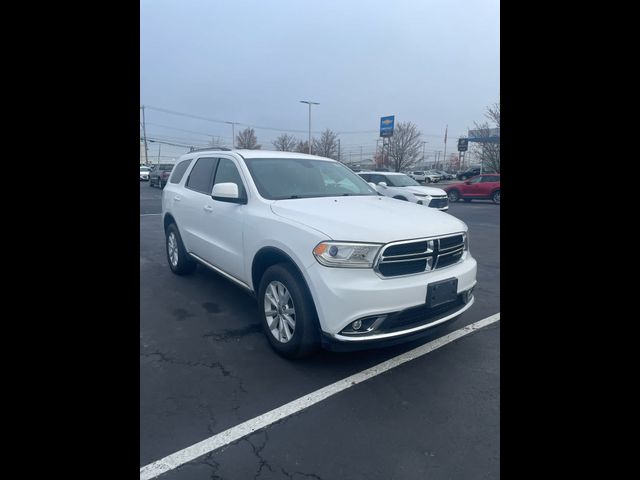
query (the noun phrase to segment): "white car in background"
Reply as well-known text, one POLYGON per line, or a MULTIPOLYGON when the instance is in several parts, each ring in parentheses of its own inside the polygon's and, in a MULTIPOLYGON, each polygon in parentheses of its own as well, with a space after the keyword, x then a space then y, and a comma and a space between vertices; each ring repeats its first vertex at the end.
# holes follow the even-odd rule
POLYGON ((357 173, 368 182, 382 195, 431 207, 444 211, 448 210, 449 206, 448 197, 446 192, 440 188, 430 187, 420 185, 417 181, 402 173, 390 172, 365 171, 357 173))
POLYGON ((149 174, 151 169, 149 167, 142 165, 140 165, 140 181, 149 181, 149 174))

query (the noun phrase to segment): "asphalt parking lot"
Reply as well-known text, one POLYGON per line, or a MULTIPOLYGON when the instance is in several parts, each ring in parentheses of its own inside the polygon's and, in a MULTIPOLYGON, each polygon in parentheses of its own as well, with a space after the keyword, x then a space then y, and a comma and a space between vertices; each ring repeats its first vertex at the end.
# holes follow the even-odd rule
MULTIPOLYGON (((470 230, 470 249, 478 264, 476 303, 459 318, 432 332, 428 338, 392 348, 348 353, 323 352, 305 361, 291 362, 273 353, 258 324, 257 305, 252 296, 218 274, 199 266, 193 275, 181 277, 172 274, 166 261, 160 202, 161 191, 140 181, 140 463, 141 467, 300 397, 500 311, 500 207, 488 201, 452 204, 448 212, 466 222, 470 230)), ((406 479, 496 479, 500 477, 500 321, 357 385, 236 442, 159 476, 163 479, 406 479)))

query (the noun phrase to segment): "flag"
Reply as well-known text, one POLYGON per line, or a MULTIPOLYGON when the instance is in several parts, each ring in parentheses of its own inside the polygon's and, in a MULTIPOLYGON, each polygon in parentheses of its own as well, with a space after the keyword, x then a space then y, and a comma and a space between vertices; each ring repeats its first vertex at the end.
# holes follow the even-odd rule
POLYGON ((447 138, 448 124, 446 127, 444 139, 444 143, 446 144, 447 142, 447 138))

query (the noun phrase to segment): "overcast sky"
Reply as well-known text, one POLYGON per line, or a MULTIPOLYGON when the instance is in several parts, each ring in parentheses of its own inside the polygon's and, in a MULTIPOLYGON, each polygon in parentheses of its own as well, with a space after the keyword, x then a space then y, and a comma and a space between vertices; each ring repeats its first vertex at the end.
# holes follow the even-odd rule
MULTIPOLYGON (((210 118, 306 132, 308 125, 308 107, 298 101, 308 99, 321 103, 312 109, 312 131, 331 129, 340 133, 343 153, 357 155, 362 144, 365 156, 375 149, 380 116, 396 114, 396 122, 412 121, 423 131, 427 151, 443 150, 445 125, 449 124, 447 152, 456 151, 455 140, 482 119, 486 107, 499 100, 499 2, 495 0, 196 0, 141 0, 140 77, 141 104, 210 118)), ((145 111, 148 137, 207 143, 206 134, 218 136, 231 143, 231 126, 163 113, 150 108, 145 111)), ((259 143, 266 149, 280 132, 256 129, 259 143)), ((162 145, 162 154, 178 155, 185 150, 162 145)), ((150 155, 157 155, 157 143, 149 147, 150 155)), ((292 132, 303 140, 307 134, 292 132)))

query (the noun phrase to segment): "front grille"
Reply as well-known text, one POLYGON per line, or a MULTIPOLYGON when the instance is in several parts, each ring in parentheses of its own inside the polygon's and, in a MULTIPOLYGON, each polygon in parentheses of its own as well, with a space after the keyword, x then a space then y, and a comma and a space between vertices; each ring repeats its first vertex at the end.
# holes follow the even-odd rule
POLYGON ((439 238, 423 239, 389 244, 383 247, 375 268, 383 277, 392 277, 415 274, 447 267, 456 264, 461 260, 464 253, 464 234, 457 234, 439 238))
POLYGON ((443 208, 448 206, 448 199, 447 195, 442 197, 433 197, 428 206, 432 208, 443 208))

